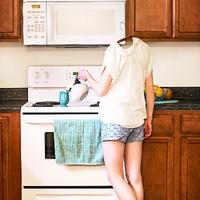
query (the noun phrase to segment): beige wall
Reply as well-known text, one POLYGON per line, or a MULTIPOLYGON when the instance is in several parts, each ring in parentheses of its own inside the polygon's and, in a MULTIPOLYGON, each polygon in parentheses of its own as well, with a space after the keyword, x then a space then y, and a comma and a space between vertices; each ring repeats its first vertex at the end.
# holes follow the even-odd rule
POLYGON ((154 75, 154 82, 159 84, 162 86, 196 86, 200 87, 200 42, 190 42, 184 43, 173 42, 169 43, 152 43, 150 44, 154 58, 155 62, 154 75))
MULTIPOLYGON (((105 48, 84 48, 80 49, 76 48, 35 47, 25 47, 20 43, 0 43, 0 88, 10 88, 27 87, 27 66, 30 65, 95 65, 101 65, 105 48)), ((176 42, 158 43, 159 42, 149 43, 150 44, 155 63, 154 74, 154 83, 163 86, 200 86, 200 42, 176 42)))

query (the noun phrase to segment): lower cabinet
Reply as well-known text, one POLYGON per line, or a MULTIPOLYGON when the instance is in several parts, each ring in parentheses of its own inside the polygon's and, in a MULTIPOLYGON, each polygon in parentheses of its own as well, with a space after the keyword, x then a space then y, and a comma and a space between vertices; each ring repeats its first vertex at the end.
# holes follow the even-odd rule
POLYGON ((144 142, 143 149, 142 171, 144 188, 145 200, 160 200, 167 199, 172 200, 173 198, 173 138, 169 137, 153 137, 148 140, 144 142))
POLYGON ((3 200, 20 200, 21 198, 21 185, 20 152, 20 128, 19 113, 17 112, 12 112, 10 113, 0 113, 0 199, 3 200))
POLYGON ((197 112, 192 112, 182 113, 180 117, 181 117, 181 200, 196 200, 200 199, 200 187, 199 182, 200 184, 200 116, 200 112, 196 111, 197 112))
POLYGON ((175 124, 175 117, 173 113, 169 112, 155 111, 153 122, 153 131, 152 136, 144 141, 143 146, 142 169, 143 182, 144 188, 144 192, 145 200, 165 200, 163 199, 172 200, 173 198, 173 189, 174 181, 173 177, 174 171, 173 165, 174 159, 174 146, 175 124))
POLYGON ((200 180, 200 137, 185 137, 181 139, 181 200, 196 200, 200 199, 200 184, 199 186, 200 180))
MULTIPOLYGON (((200 128, 200 111, 195 110, 191 111, 159 110, 155 110, 153 121, 153 131, 152 136, 144 141, 143 146, 142 171, 143 181, 144 186, 145 200, 196 200, 200 199, 200 128)), ((17 112, 13 112, 9 113, 0 113, 0 200, 21 200, 21 182, 20 131, 20 114, 17 112)))
POLYGON ((155 110, 153 121, 153 131, 152 136, 144 141, 143 146, 142 171, 145 200, 200 200, 200 126, 200 111, 195 110, 191 111, 187 110, 183 111, 167 110, 155 110))

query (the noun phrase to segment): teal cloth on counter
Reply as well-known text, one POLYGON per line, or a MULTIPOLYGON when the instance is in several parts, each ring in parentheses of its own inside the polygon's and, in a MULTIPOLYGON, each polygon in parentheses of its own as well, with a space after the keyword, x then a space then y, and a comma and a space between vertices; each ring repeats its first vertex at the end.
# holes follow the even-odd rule
POLYGON ((103 157, 102 145, 100 131, 101 133, 100 121, 97 119, 54 119, 54 130, 55 156, 57 164, 76 165, 100 165, 104 164, 103 157))

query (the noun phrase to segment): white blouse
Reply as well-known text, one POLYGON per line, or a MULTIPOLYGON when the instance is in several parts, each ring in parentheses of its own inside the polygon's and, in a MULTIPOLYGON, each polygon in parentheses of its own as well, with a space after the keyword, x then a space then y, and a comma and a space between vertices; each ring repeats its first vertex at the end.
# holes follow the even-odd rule
POLYGON ((143 124, 146 117, 146 106, 144 96, 145 78, 151 73, 152 69, 152 59, 150 53, 149 46, 144 42, 138 38, 133 38, 131 47, 125 48, 122 47, 116 42, 112 44, 106 49, 103 62, 103 66, 108 70, 112 78, 111 85, 107 94, 100 99, 100 106, 99 115, 101 120, 106 123, 111 123, 118 124, 124 127, 132 127, 132 128, 141 126, 143 124))

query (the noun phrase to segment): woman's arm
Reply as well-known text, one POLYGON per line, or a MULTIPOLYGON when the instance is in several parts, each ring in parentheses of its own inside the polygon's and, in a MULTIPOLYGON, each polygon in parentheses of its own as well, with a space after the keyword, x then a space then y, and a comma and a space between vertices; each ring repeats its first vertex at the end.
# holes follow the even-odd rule
POLYGON ((110 85, 112 81, 112 78, 110 74, 106 69, 107 68, 105 68, 102 73, 102 75, 100 81, 95 80, 87 70, 81 70, 78 75, 78 78, 84 81, 88 81, 90 86, 91 86, 98 95, 102 96, 106 95, 109 89, 110 85))
POLYGON ((146 101, 147 113, 147 117, 145 121, 144 131, 145 135, 145 138, 149 137, 152 133, 152 122, 154 106, 154 92, 153 81, 153 77, 152 72, 146 79, 145 83, 146 91, 146 101))

